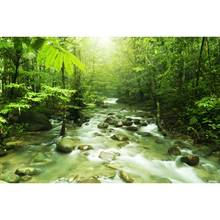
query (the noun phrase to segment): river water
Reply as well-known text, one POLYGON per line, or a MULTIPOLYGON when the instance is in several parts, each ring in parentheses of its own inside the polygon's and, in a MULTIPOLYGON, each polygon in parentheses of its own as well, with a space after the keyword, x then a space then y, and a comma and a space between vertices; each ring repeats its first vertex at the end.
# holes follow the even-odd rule
MULTIPOLYGON (((67 125, 67 135, 74 139, 77 145, 91 145, 93 149, 85 151, 81 151, 76 148, 69 154, 61 154, 55 150, 56 145, 55 143, 58 136, 61 124, 59 121, 52 120, 53 128, 49 131, 25 133, 18 139, 22 142, 22 147, 17 151, 0 158, 0 164, 4 165, 8 172, 15 172, 16 168, 29 167, 41 168, 41 173, 24 182, 33 183, 44 183, 77 182, 77 180, 90 180, 94 178, 100 182, 105 183, 121 183, 126 182, 120 176, 120 171, 126 173, 135 183, 189 183, 220 182, 220 170, 219 161, 213 157, 205 158, 200 155, 200 162, 198 166, 192 167, 179 162, 179 156, 170 156, 167 152, 175 140, 165 137, 159 133, 156 124, 150 119, 148 125, 139 127, 139 131, 129 131, 124 128, 118 128, 111 126, 106 129, 100 129, 96 126, 105 120, 108 114, 113 114, 119 117, 129 117, 134 119, 149 120, 149 115, 144 111, 134 107, 117 104, 117 99, 110 98, 105 101, 106 108, 97 108, 91 107, 85 111, 91 116, 89 122, 85 123, 80 127, 76 127, 71 123, 67 125), (117 141, 110 137, 115 134, 125 135, 130 139, 127 141, 117 141), (106 159, 100 158, 100 152, 114 154, 114 158, 106 159), (149 132, 151 135, 144 137, 139 132, 149 132)), ((196 150, 196 146, 192 146, 188 141, 184 139, 186 147, 181 149, 183 155, 196 150)))

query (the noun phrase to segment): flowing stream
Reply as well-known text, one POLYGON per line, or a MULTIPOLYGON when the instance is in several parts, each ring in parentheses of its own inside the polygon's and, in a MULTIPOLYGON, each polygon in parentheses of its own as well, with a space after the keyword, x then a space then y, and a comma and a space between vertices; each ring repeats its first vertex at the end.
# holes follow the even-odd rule
MULTIPOLYGON (((220 168, 218 160, 212 157, 206 158, 200 156, 200 162, 198 166, 194 167, 189 166, 180 162, 179 156, 171 156, 167 152, 175 140, 170 139, 159 133, 156 125, 151 118, 146 126, 140 126, 137 131, 129 131, 122 127, 109 126, 107 129, 100 129, 96 126, 105 120, 108 116, 113 114, 119 117, 129 117, 133 119, 149 119, 147 112, 134 107, 117 104, 117 98, 110 98, 105 101, 105 108, 90 108, 86 110, 91 116, 89 122, 83 124, 81 127, 77 127, 72 124, 67 124, 67 135, 75 140, 76 146, 85 145, 91 145, 92 149, 86 151, 75 149, 69 154, 64 154, 60 153, 55 150, 56 145, 55 142, 58 136, 61 124, 60 121, 52 120, 53 127, 50 131, 25 133, 21 137, 19 141, 22 141, 22 147, 17 151, 0 158, 0 165, 5 166, 8 172, 15 172, 16 168, 27 167, 33 167, 40 168, 42 172, 25 181, 26 182, 44 183, 53 182, 77 182, 77 180, 87 180, 93 178, 103 183, 121 183, 126 181, 119 175, 122 171, 128 175, 135 183, 165 183, 169 182, 176 183, 189 183, 220 182, 220 168), (116 132, 129 138, 127 141, 118 141, 111 138, 116 132), (115 157, 104 159, 100 157, 101 152, 109 153, 115 157), (151 134, 143 137, 140 132, 151 134)), ((186 147, 181 149, 182 154, 190 153, 197 148, 186 141, 185 140, 186 147)))

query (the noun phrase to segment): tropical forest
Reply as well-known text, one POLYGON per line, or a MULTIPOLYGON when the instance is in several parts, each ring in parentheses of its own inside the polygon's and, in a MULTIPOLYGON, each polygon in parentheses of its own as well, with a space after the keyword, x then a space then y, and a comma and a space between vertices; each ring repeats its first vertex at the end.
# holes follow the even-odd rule
POLYGON ((216 183, 220 182, 220 38, 214 37, 0 37, 0 183, 216 183))

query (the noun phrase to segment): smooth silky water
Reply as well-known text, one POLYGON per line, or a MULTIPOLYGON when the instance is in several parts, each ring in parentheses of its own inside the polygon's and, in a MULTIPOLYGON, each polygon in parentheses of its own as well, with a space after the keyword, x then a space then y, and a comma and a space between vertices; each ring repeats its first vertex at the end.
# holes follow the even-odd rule
MULTIPOLYGON (((172 144, 174 140, 164 137, 159 133, 156 124, 151 123, 138 129, 141 132, 150 132, 152 136, 144 137, 135 132, 126 130, 122 128, 116 128, 112 126, 106 130, 97 128, 99 122, 103 122, 109 113, 113 113, 117 115, 139 118, 144 111, 130 107, 117 104, 117 98, 110 98, 105 100, 105 104, 109 108, 93 108, 85 110, 92 116, 89 122, 84 124, 80 127, 76 127, 72 124, 68 124, 67 129, 67 135, 73 137, 77 146, 82 144, 91 145, 94 149, 84 152, 79 150, 75 150, 69 154, 62 154, 55 151, 55 142, 59 135, 60 123, 56 121, 52 121, 54 127, 50 131, 38 132, 24 133, 20 139, 24 145, 19 150, 0 158, 0 162, 8 172, 14 172, 17 168, 30 166, 33 167, 41 168, 42 172, 38 175, 32 177, 28 182, 37 183, 60 182, 69 182, 66 180, 74 180, 79 177, 84 179, 94 177, 98 178, 102 183, 122 183, 123 181, 119 176, 119 171, 123 171, 127 173, 138 183, 165 183, 169 182, 178 183, 220 182, 220 167, 217 161, 213 157, 207 158, 200 157, 200 165, 193 167, 180 163, 178 157, 171 156, 167 154, 167 150, 172 144), (122 147, 119 142, 110 138, 115 132, 119 132, 129 137, 129 141, 124 143, 122 147), (115 160, 105 161, 99 158, 100 151, 113 152, 118 155, 115 160), (40 157, 44 157, 44 161, 36 160, 40 157), (158 138, 162 139, 161 144, 156 141, 158 138)), ((189 149, 182 149, 183 153, 189 152, 189 149)), ((192 146, 192 149, 196 147, 192 146)))

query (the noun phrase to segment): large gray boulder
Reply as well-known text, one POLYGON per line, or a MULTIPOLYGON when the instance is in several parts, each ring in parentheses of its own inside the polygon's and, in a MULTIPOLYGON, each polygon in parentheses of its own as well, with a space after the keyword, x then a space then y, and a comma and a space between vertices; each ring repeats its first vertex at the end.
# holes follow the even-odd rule
POLYGON ((29 111, 27 112, 23 112, 20 117, 19 120, 21 123, 25 123, 26 125, 25 129, 29 131, 38 131, 49 130, 53 127, 52 126, 49 120, 46 115, 43 114, 35 111, 29 111))

